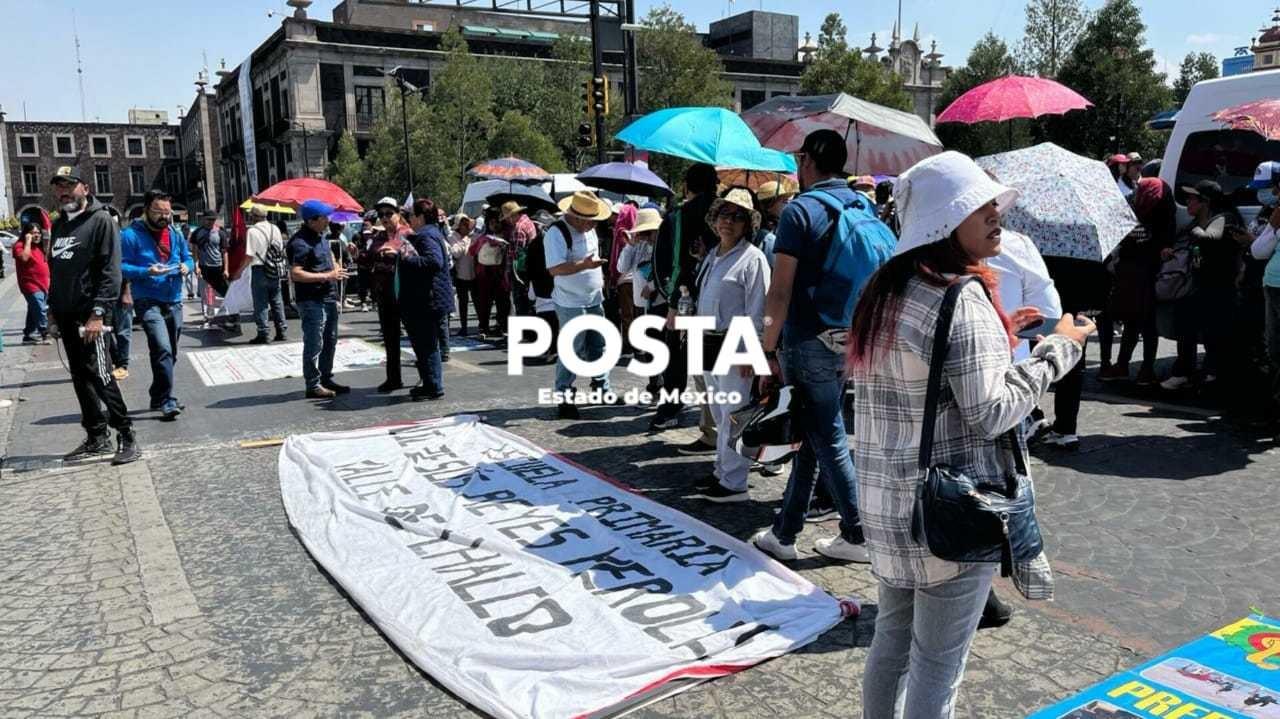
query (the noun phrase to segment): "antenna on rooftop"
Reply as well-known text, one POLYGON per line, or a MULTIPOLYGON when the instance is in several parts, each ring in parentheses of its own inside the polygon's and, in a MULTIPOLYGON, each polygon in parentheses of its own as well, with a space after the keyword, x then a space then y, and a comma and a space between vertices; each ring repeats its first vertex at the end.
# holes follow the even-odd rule
POLYGON ((73 30, 73 35, 75 47, 76 64, 82 122, 87 121, 85 105, 85 97, 83 81, 83 71, 79 41, 74 9, 72 10, 73 30))

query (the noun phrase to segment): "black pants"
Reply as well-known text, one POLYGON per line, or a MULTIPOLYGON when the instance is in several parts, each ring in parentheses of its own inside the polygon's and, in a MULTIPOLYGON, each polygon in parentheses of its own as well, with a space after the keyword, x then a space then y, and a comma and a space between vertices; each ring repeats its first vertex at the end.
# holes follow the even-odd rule
POLYGON ((73 317, 60 315, 53 317, 61 337, 82 417, 81 424, 93 436, 104 434, 109 426, 120 431, 127 431, 132 427, 127 408, 118 386, 111 373, 112 366, 109 345, 113 341, 109 335, 99 336, 94 343, 86 343, 79 335, 80 323, 73 317), (101 406, 107 407, 105 417, 101 406))
POLYGON ((381 338, 385 348, 386 356, 386 381, 394 384, 402 382, 400 336, 401 338, 401 322, 400 307, 390 290, 375 292, 377 306, 377 313, 381 338))
POLYGON ((1086 339, 1085 350, 1080 359, 1072 369, 1055 384, 1054 404, 1055 414, 1053 430, 1060 434, 1077 434, 1077 422, 1081 401, 1087 344, 1086 339))
POLYGON ((460 335, 466 335, 468 328, 468 297, 474 296, 473 280, 463 280, 455 277, 453 281, 454 283, 457 301, 457 310, 459 315, 460 329, 460 335))
POLYGON ((200 265, 200 273, 205 282, 212 288, 219 297, 225 297, 229 286, 228 282, 225 275, 224 268, 220 266, 216 267, 200 265))

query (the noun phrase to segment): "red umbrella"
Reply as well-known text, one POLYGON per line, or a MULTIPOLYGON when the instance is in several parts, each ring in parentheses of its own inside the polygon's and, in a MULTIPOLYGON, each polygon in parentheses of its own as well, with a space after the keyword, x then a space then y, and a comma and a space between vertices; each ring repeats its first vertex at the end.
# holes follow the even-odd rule
POLYGON ((1052 80, 1043 78, 1014 75, 1009 75, 972 88, 958 98, 936 118, 936 123, 957 122, 969 124, 987 121, 1003 121, 1018 118, 1032 118, 1048 114, 1063 114, 1072 110, 1091 108, 1092 103, 1074 91, 1052 80))
POLYGON ((253 200, 257 202, 282 204, 296 208, 308 200, 319 200, 331 205, 338 211, 363 212, 362 206, 340 187, 333 183, 315 178, 295 178, 279 182, 254 196, 253 200))
POLYGON ((1255 132, 1269 140, 1280 140, 1280 99, 1264 99, 1226 108, 1212 114, 1212 119, 1222 122, 1232 129, 1255 132))
POLYGON ((489 179, 506 180, 512 182, 541 182, 551 179, 551 174, 535 164, 515 157, 510 156, 504 158, 489 160, 478 163, 467 170, 467 174, 480 179, 489 179))

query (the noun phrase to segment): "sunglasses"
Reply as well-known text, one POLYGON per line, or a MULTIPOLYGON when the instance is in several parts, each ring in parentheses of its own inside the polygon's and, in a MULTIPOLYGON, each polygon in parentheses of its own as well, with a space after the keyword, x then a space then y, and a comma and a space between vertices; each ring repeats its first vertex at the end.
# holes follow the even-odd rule
POLYGON ((749 219, 749 215, 745 212, 732 210, 724 210, 717 214, 717 219, 722 219, 726 218, 738 222, 745 222, 749 219))
POLYGON ((379 211, 378 216, 381 218, 387 218, 391 217, 397 213, 391 210, 379 211))

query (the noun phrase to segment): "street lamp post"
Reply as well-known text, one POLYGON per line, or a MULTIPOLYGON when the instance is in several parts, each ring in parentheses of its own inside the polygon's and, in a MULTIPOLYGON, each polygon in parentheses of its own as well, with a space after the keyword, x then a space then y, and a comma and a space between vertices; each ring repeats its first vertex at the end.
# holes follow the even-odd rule
POLYGON ((177 193, 180 201, 185 208, 187 201, 187 188, 185 168, 185 155, 182 134, 183 136, 182 128, 184 116, 184 108, 179 104, 177 112, 178 119, 177 136, 178 153, 179 181, 179 188, 177 193))
POLYGON ((391 75, 395 80, 399 89, 402 109, 402 123, 404 150, 404 161, 406 180, 405 197, 408 198, 412 194, 414 181, 410 159, 410 152, 409 133, 407 121, 407 107, 406 94, 407 90, 415 90, 419 89, 407 82, 401 74, 402 66, 398 66, 389 71, 384 71, 384 74, 391 75))
MULTIPOLYGON (((595 83, 597 78, 604 78, 604 83, 609 82, 603 73, 602 50, 600 38, 600 15, 599 0, 590 0, 590 30, 592 49, 592 85, 591 94, 596 91, 595 83)), ((596 142, 596 164, 603 164, 605 160, 605 137, 606 119, 602 108, 598 108, 594 115, 596 142)), ((594 96, 589 99, 594 105, 595 101, 594 96)))

